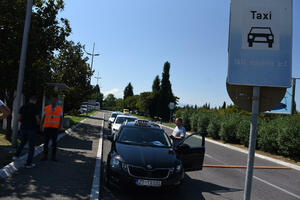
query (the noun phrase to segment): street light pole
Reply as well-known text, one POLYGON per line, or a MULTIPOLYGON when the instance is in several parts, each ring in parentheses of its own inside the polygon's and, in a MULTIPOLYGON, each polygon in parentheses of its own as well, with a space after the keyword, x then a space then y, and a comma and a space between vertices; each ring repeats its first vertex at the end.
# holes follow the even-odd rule
POLYGON ((32 12, 33 0, 27 0, 27 7, 25 21, 23 36, 22 42, 21 53, 19 68, 18 77, 17 89, 17 93, 15 101, 13 107, 14 112, 12 113, 14 114, 13 121, 13 134, 12 136, 13 146, 17 146, 17 140, 18 124, 17 117, 20 107, 22 92, 23 85, 24 75, 26 60, 28 42, 28 38, 30 29, 31 17, 32 12))
POLYGON ((93 70, 93 64, 94 56, 98 56, 101 54, 95 54, 94 51, 95 45, 95 41, 93 44, 93 49, 92 53, 87 52, 84 48, 84 50, 88 55, 92 56, 91 65, 91 70, 93 70))

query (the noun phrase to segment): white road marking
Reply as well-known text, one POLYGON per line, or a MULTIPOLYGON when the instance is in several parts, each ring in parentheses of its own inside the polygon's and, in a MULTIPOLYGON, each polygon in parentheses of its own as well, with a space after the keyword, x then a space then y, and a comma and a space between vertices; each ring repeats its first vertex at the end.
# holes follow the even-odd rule
POLYGON ((207 157, 215 160, 212 156, 206 153, 205 154, 206 158, 207 157))
POLYGON ((266 181, 255 176, 253 176, 253 178, 258 180, 264 183, 277 189, 296 198, 299 199, 300 199, 300 196, 286 190, 267 181, 266 181))
MULTIPOLYGON (((267 181, 255 176, 253 176, 253 178, 264 183, 281 191, 294 197, 298 199, 300 199, 300 196, 288 191, 289 190, 286 190, 282 188, 267 181)), ((204 155, 211 159, 221 163, 222 164, 227 164, 222 161, 217 159, 216 159, 212 156, 208 154, 206 154, 204 155)), ((238 169, 241 173, 245 172, 245 170, 238 169)))
POLYGON ((100 182, 101 164, 102 148, 103 140, 103 136, 104 118, 104 112, 103 114, 103 120, 101 128, 99 141, 97 154, 96 158, 96 162, 95 167, 93 178, 93 182, 91 191, 90 200, 97 200, 99 199, 100 189, 100 182))

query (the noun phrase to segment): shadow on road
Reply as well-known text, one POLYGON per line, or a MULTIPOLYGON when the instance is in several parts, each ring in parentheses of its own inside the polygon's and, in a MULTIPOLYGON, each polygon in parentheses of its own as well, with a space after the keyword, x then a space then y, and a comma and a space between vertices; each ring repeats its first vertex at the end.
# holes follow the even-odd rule
MULTIPOLYGON (((240 189, 230 188, 199 180, 191 179, 186 173, 185 181, 181 187, 177 189, 166 189, 168 190, 160 189, 134 188, 123 187, 119 188, 115 187, 110 187, 110 189, 106 188, 102 190, 104 199, 105 197, 110 195, 115 197, 115 199, 130 200, 167 200, 165 199, 180 200, 184 199, 193 200, 207 200, 203 194, 206 193, 213 194, 218 200, 217 196, 219 196, 223 193, 241 191, 240 189)), ((224 199, 221 196, 220 199, 224 199)))
POLYGON ((73 152, 59 149, 58 156, 59 162, 48 161, 42 162, 37 162, 37 167, 33 169, 23 169, 16 173, 13 177, 6 180, 5 181, 1 180, 0 185, 0 199, 4 198, 11 199, 22 199, 26 198, 31 199, 40 199, 51 198, 56 199, 57 196, 68 197, 71 199, 88 199, 90 192, 90 185, 86 184, 80 184, 81 181, 77 179, 82 177, 82 183, 86 182, 86 177, 78 176, 75 174, 83 173, 87 170, 86 163, 94 163, 95 159, 86 157, 80 152, 73 152), (73 168, 69 166, 73 164, 73 168))
MULTIPOLYGON (((7 199, 11 200, 18 199, 80 199, 88 199, 91 191, 91 186, 93 179, 93 175, 95 163, 95 151, 93 151, 93 142, 94 138, 99 138, 99 133, 101 128, 102 127, 88 124, 80 124, 70 135, 66 135, 58 144, 57 158, 59 162, 48 161, 40 162, 41 155, 37 157, 34 161, 37 165, 35 168, 31 169, 22 168, 11 177, 4 180, 0 180, 0 199, 7 199)), ((50 155, 51 150, 49 148, 49 153, 50 155)))

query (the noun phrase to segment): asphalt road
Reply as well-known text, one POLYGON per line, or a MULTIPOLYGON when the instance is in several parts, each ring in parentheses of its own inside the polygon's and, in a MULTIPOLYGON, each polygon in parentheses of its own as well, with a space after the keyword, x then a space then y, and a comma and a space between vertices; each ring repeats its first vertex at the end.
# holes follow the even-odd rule
MULTIPOLYGON (((202 171, 190 172, 185 174, 184 184, 177 190, 166 191, 156 190, 147 190, 143 189, 139 190, 130 190, 122 188, 113 187, 109 189, 104 186, 102 190, 102 199, 115 199, 126 200, 143 199, 156 200, 161 199, 184 200, 239 200, 243 199, 245 175, 246 173, 246 169, 229 168, 211 168, 205 167, 202 171)), ((255 169, 254 174, 251 199, 256 200, 300 200, 300 171, 293 170, 271 169, 255 169)), ((213 143, 206 142, 206 154, 204 162, 206 164, 229 165, 246 165, 247 161, 247 155, 243 153, 223 147, 213 143)), ((105 162, 110 146, 110 141, 103 139, 103 166, 107 165, 105 162)), ((279 165, 262 159, 256 158, 255 161, 255 165, 266 166, 281 166, 279 165)), ((105 122, 104 134, 110 133, 105 122)), ((170 129, 165 129, 168 134, 172 133, 170 129)), ((105 119, 108 119, 109 112, 106 112, 105 119)), ((104 177, 105 173, 101 175, 104 177)))

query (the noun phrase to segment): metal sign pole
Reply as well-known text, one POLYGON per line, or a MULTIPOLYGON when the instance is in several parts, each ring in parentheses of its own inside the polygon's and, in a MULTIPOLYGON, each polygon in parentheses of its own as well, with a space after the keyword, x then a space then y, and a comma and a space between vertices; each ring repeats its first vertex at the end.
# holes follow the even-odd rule
POLYGON ((25 21, 23 36, 22 43, 21 53, 19 69, 18 78, 17 89, 17 93, 15 102, 14 106, 14 110, 13 115, 14 113, 13 124, 13 139, 12 137, 13 142, 13 146, 16 146, 17 142, 17 138, 18 126, 17 117, 20 106, 21 100, 22 90, 24 77, 24 73, 26 61, 27 48, 29 32, 30 30, 31 14, 32 12, 33 0, 28 0, 27 3, 27 7, 25 21))
POLYGON ((292 78, 292 108, 291 113, 294 114, 296 113, 296 109, 295 96, 296 81, 296 78, 292 78))
POLYGON ((258 116, 259 110, 259 101, 260 91, 260 87, 253 87, 252 107, 252 114, 251 119, 250 134, 249 149, 247 167, 246 177, 245 184, 244 200, 250 200, 251 198, 252 179, 253 175, 254 158, 255 154, 256 143, 257 123, 258 116))

